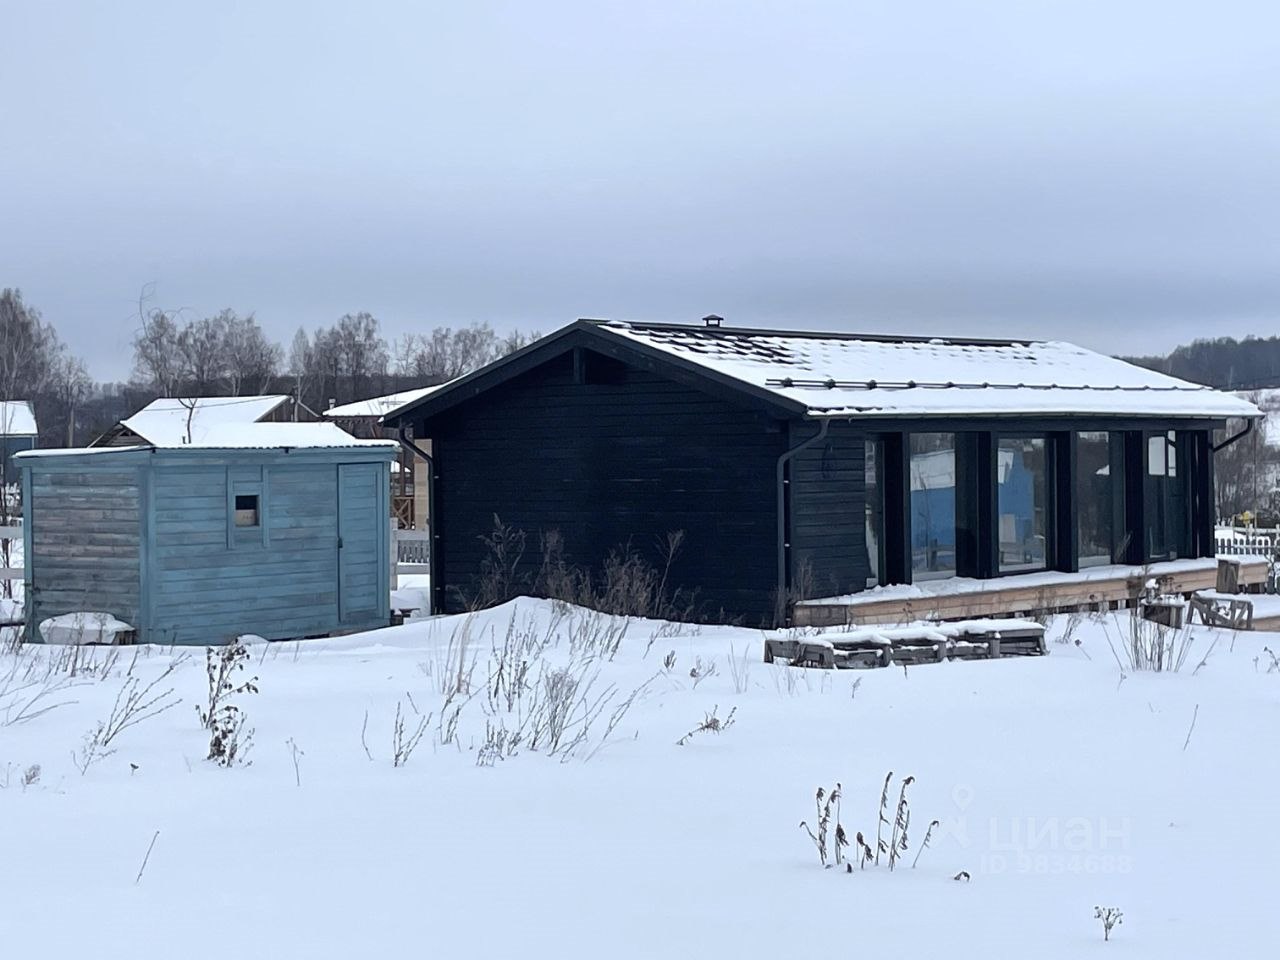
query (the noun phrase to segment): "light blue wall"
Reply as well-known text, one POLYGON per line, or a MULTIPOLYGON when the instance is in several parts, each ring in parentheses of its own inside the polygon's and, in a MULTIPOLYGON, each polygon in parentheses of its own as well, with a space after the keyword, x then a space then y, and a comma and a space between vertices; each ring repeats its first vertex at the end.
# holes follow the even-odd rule
MULTIPOLYGON (((50 568, 46 578, 41 554, 41 528, 71 508, 53 477, 90 469, 78 461, 91 461, 96 471, 107 471, 117 459, 134 465, 138 511, 135 523, 140 557, 127 617, 124 591, 94 596, 95 606, 72 606, 67 609, 103 609, 137 625, 142 642, 216 645, 248 632, 276 640, 381 626, 389 623, 389 449, 353 449, 274 451, 165 450, 152 452, 108 451, 83 456, 22 459, 32 474, 31 524, 35 555, 31 569, 36 596, 59 587, 63 568, 50 568), (260 526, 253 528, 236 527, 232 521, 236 493, 259 496, 260 526), (339 470, 345 478, 342 508, 355 525, 339 550, 339 470)), ((36 602, 36 616, 51 616, 52 606, 36 602)), ((69 603, 89 600, 77 594, 64 598, 69 603)), ((91 560, 85 560, 84 571, 96 569, 91 560)), ((88 517, 76 521, 92 529, 88 517)))

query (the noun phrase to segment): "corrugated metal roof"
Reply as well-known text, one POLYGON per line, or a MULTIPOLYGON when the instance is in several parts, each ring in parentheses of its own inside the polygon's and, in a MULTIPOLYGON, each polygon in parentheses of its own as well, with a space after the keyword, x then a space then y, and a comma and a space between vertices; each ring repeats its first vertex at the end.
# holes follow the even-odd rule
POLYGON ((367 439, 356 438, 332 423, 269 423, 227 424, 211 428, 197 442, 109 447, 65 448, 25 451, 15 454, 16 460, 55 456, 70 456, 90 454, 107 455, 162 449, 173 450, 223 449, 227 450, 252 449, 329 449, 372 448, 396 449, 399 445, 393 440, 367 439))

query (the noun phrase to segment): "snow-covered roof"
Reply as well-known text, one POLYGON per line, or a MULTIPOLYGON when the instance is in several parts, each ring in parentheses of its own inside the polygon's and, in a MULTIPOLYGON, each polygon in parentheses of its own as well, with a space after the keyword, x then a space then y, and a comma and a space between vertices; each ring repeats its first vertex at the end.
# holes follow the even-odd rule
POLYGON ((21 400, 12 400, 8 401, 0 401, 0 436, 37 436, 38 430, 33 410, 29 401, 21 400))
POLYGON ((190 442, 200 443, 211 430, 228 425, 245 425, 254 424, 291 399, 286 395, 266 395, 261 396, 182 398, 161 398, 153 401, 132 416, 121 421, 121 425, 150 444, 157 446, 178 446, 188 439, 188 421, 190 425, 190 442))
POLYGON ((108 456, 114 454, 155 449, 311 449, 334 448, 395 448, 399 445, 393 440, 356 438, 332 423, 267 422, 263 423, 214 425, 193 443, 180 442, 142 446, 117 446, 47 449, 18 452, 14 458, 22 459, 93 454, 108 456))
POLYGON ((331 423, 268 423, 215 425, 202 439, 191 444, 165 445, 170 447, 236 449, 299 448, 337 448, 374 447, 395 448, 399 445, 393 440, 357 438, 331 423))
POLYGON ((1204 417, 1256 417, 1260 413, 1252 403, 1230 394, 1193 384, 1060 341, 1008 341, 876 336, 617 322, 598 322, 597 329, 620 340, 655 349, 724 377, 806 406, 810 416, 995 416, 1021 414, 1204 417))
POLYGON ((327 418, 367 418, 380 417, 402 406, 420 399, 439 389, 442 384, 408 390, 332 407, 322 413, 327 418))

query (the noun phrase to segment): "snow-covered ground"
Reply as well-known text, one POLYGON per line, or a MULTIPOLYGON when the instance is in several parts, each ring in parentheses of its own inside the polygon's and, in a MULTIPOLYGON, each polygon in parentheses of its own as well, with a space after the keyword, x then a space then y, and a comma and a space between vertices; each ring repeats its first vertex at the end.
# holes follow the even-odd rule
MULTIPOLYGON (((1046 657, 832 673, 763 665, 759 631, 618 622, 525 599, 466 619, 444 618, 342 639, 250 647, 259 692, 235 696, 255 731, 249 765, 225 769, 205 760, 209 738, 195 714, 207 698, 203 651, 31 649, 0 655, 0 690, 11 672, 31 685, 0 697, 0 949, 6 956, 103 957, 679 957, 938 956, 998 958, 1271 956, 1280 937, 1275 897, 1280 838, 1273 821, 1280 782, 1280 672, 1266 672, 1280 636, 1197 630, 1181 673, 1120 673, 1101 622, 1057 620, 1046 657), (891 807, 909 774, 910 849, 897 869, 823 870, 799 822, 815 823, 814 789, 843 784, 842 821, 848 833, 875 837, 880 791, 892 770, 891 807), (505 760, 484 749, 487 727, 515 728, 555 669, 567 666, 600 711, 567 757, 525 745, 505 760), (135 678, 139 689, 178 662, 153 693, 172 687, 181 704, 124 731, 83 774, 83 742, 135 678), (531 689, 511 712, 491 670, 508 636, 522 643, 531 689), (431 713, 422 741, 401 767, 391 760, 397 705, 408 736, 431 713), (45 687, 58 684, 39 705, 64 704, 26 722, 4 725, 5 716, 45 687), (472 683, 443 710, 464 636, 472 683), (1094 906, 1119 907, 1124 921, 1105 946, 1094 906), (732 726, 675 743, 713 711, 732 726), (941 824, 911 867, 930 820, 941 824), (38 762, 40 778, 24 788, 23 772, 38 762)), ((561 744, 577 735, 572 715, 561 744)))

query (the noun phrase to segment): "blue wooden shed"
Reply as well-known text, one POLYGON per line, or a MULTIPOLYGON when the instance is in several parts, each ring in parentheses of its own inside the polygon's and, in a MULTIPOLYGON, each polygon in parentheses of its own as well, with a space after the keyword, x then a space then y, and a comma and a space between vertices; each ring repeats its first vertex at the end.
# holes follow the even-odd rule
POLYGON ((80 611, 106 612, 134 626, 140 643, 218 645, 245 633, 286 640, 389 624, 389 525, 390 465, 398 452, 394 441, 357 439, 330 424, 262 423, 213 431, 198 444, 34 451, 16 456, 22 470, 28 639, 39 643, 39 624, 47 618, 80 611))

